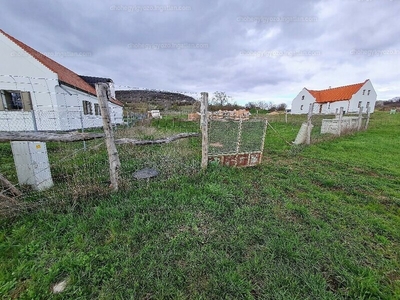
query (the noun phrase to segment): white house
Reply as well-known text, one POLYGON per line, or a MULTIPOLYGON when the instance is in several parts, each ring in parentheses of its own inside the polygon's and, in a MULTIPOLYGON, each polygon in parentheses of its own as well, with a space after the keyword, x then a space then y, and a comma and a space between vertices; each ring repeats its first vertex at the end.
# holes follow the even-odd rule
POLYGON ((368 79, 361 83, 326 89, 324 90, 310 90, 304 87, 302 90, 292 101, 291 114, 307 114, 309 110, 309 105, 314 102, 314 107, 313 112, 323 114, 333 114, 342 107, 345 113, 358 113, 360 107, 363 107, 364 114, 369 108, 370 114, 374 112, 377 95, 372 85, 371 81, 368 79))
MULTIPOLYGON (((102 121, 94 84, 90 84, 72 71, 6 33, 0 29, 0 131, 22 131, 39 130, 64 131, 102 126, 102 121)), ((111 88, 111 95, 109 105, 113 124, 118 124, 123 122, 122 102, 118 101, 115 97, 112 80, 106 79, 111 88)))

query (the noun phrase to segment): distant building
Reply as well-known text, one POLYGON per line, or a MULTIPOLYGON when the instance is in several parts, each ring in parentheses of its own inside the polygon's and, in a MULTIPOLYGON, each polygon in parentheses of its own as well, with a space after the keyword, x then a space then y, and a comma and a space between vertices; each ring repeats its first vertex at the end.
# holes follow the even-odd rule
POLYGON ((314 102, 314 113, 327 114, 333 114, 342 107, 345 113, 358 113, 360 107, 363 107, 363 112, 366 113, 368 108, 372 114, 374 111, 377 95, 371 82, 368 78, 367 80, 361 83, 326 89, 324 90, 312 90, 305 88, 293 99, 291 109, 291 114, 307 114, 309 110, 309 105, 314 102))

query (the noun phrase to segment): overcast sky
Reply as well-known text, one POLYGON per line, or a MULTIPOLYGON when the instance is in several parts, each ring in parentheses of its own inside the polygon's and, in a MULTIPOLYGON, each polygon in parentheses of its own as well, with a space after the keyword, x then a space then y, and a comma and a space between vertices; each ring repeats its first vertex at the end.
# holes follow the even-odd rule
POLYGON ((0 0, 2 10, 1 27, 6 32, 79 74, 112 78, 117 89, 138 88, 190 92, 195 97, 201 92, 224 91, 240 104, 259 100, 290 104, 302 88, 320 89, 362 82, 367 79, 371 80, 380 99, 385 100, 400 95, 399 81, 400 65, 400 0, 318 0, 243 1, 230 0, 202 1, 198 0, 150 1, 123 1, 33 0, 21 1, 0 0))

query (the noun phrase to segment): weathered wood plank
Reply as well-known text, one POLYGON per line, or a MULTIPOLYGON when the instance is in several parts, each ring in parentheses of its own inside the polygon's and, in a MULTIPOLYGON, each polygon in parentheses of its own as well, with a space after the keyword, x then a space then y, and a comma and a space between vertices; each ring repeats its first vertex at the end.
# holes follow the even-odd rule
POLYGON ((6 178, 0 173, 0 184, 7 190, 15 196, 20 196, 21 194, 21 192, 6 178))
POLYGON ((102 133, 81 133, 77 132, 67 133, 43 132, 30 132, 26 131, 22 132, 13 132, 0 132, 0 142, 21 141, 29 141, 52 142, 71 142, 84 141, 91 140, 99 138, 103 138, 106 136, 102 133))
POLYGON ((96 83, 95 85, 98 101, 100 106, 103 123, 103 128, 105 133, 106 139, 106 143, 109 160, 110 172, 110 179, 112 188, 114 191, 118 191, 119 172, 121 165, 117 149, 116 148, 109 109, 108 104, 108 95, 112 95, 111 94, 109 86, 105 83, 96 83))
POLYGON ((160 144, 169 143, 180 139, 192 137, 197 137, 201 135, 198 133, 181 133, 172 136, 161 139, 153 140, 140 140, 125 138, 123 138, 115 140, 115 144, 122 145, 122 144, 139 145, 149 145, 160 144))
POLYGON ((201 167, 203 170, 207 168, 208 162, 208 109, 208 93, 202 91, 201 96, 201 121, 200 121, 202 136, 202 154, 201 167))

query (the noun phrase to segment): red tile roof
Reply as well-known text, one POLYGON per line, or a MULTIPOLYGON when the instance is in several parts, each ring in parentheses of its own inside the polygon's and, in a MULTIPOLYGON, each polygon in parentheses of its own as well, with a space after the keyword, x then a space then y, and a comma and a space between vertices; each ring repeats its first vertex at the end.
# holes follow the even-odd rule
POLYGON ((322 90, 312 90, 306 89, 316 100, 317 103, 323 103, 339 101, 347 100, 351 99, 352 96, 360 90, 360 88, 370 79, 367 79, 367 80, 361 83, 354 84, 322 90))
MULTIPOLYGON (((79 76, 77 74, 53 60, 32 48, 0 29, 0 32, 21 48, 26 52, 37 60, 46 67, 57 74, 59 81, 65 84, 73 87, 77 89, 90 94, 96 96, 96 90, 79 76)), ((118 100, 113 99, 112 103, 123 106, 123 103, 118 100)))

